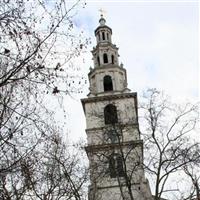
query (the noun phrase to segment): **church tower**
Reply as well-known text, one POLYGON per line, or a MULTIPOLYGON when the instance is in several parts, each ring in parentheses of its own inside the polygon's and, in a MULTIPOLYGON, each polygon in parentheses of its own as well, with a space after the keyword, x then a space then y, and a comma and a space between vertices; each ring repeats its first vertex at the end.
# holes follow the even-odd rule
POLYGON ((88 143, 86 149, 89 161, 90 173, 89 200, 151 200, 152 197, 147 179, 145 178, 143 166, 143 142, 140 137, 138 118, 137 93, 132 93, 127 87, 127 79, 126 70, 123 65, 119 65, 118 55, 118 48, 112 42, 112 29, 106 25, 106 20, 101 16, 98 27, 96 28, 95 33, 97 45, 91 51, 93 56, 94 66, 90 71, 88 75, 90 84, 88 98, 81 99, 86 119, 86 131, 88 143))

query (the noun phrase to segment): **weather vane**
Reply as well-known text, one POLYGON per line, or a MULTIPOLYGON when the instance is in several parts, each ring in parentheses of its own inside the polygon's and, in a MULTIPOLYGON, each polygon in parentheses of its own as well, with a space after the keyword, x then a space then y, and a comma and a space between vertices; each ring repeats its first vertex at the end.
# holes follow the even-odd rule
POLYGON ((101 13, 101 17, 105 16, 106 12, 104 9, 100 8, 99 11, 101 13))

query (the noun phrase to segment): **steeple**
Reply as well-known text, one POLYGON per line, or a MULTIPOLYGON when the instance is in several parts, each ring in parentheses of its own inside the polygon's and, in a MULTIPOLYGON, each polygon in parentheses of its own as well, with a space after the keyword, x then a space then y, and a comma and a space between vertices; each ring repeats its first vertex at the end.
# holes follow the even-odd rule
POLYGON ((94 67, 90 71, 88 75, 90 84, 88 97, 81 100, 86 118, 86 123, 87 145, 86 150, 89 161, 90 173, 90 183, 88 195, 89 200, 129 200, 133 199, 142 200, 152 200, 152 197, 148 182, 145 177, 143 166, 143 142, 140 137, 138 117, 137 93, 131 93, 127 86, 127 78, 125 69, 118 61, 118 48, 113 44, 111 39, 112 35, 112 29, 106 25, 106 21, 103 16, 101 16, 98 27, 96 28, 95 33, 97 43, 92 51, 94 63, 94 67))
POLYGON ((98 96, 103 94, 103 95, 111 93, 117 93, 128 92, 127 85, 127 81, 126 70, 119 63, 118 56, 119 58, 118 49, 115 44, 112 43, 112 29, 108 26, 106 25, 106 21, 102 14, 101 17, 99 21, 99 25, 94 32, 95 32, 96 40, 96 45, 91 52, 92 52, 94 64, 94 68, 90 71, 89 75, 90 87, 90 91, 89 96, 98 96))

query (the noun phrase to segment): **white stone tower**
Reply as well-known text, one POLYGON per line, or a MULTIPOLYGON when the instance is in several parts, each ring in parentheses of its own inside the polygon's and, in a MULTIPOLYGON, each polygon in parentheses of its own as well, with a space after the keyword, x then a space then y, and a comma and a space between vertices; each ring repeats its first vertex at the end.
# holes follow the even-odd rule
POLYGON ((118 48, 113 44, 111 39, 112 33, 112 29, 105 24, 106 22, 102 15, 99 21, 100 24, 95 31, 95 33, 97 44, 92 51, 94 63, 94 67, 89 73, 90 91, 87 98, 81 99, 86 118, 86 131, 88 143, 86 150, 88 156, 90 168, 90 177, 89 200, 137 200, 151 200, 152 198, 148 182, 145 177, 143 167, 143 142, 140 138, 140 134, 138 120, 137 93, 131 93, 127 86, 127 80, 126 71, 123 67, 123 64, 119 65, 118 56, 118 48))

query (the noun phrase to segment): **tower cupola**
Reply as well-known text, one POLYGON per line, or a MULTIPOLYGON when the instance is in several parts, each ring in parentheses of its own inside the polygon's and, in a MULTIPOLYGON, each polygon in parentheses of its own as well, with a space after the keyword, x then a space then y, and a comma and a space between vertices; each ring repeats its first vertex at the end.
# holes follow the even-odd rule
POLYGON ((96 41, 97 39, 97 44, 100 43, 104 43, 108 42, 112 43, 111 42, 112 29, 106 25, 106 21, 104 17, 103 16, 102 14, 101 17, 99 21, 100 24, 95 31, 96 41))

